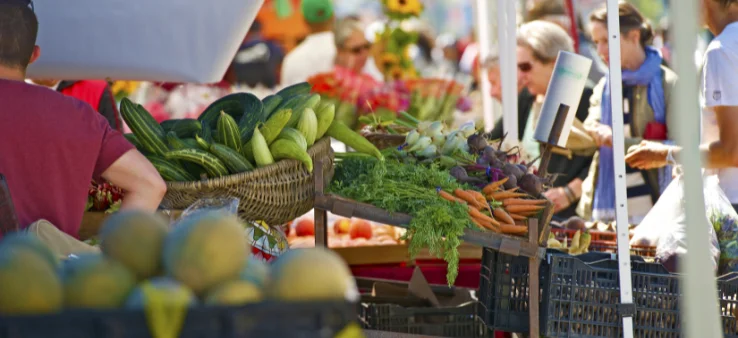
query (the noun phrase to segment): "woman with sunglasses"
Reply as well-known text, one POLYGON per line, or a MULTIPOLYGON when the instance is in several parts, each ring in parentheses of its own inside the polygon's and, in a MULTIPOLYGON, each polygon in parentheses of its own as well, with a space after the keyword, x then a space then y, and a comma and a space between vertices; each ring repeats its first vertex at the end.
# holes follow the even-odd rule
POLYGON ((372 45, 366 38, 363 28, 358 20, 351 18, 347 18, 338 21, 334 27, 334 35, 337 52, 335 62, 336 66, 341 67, 356 74, 362 74, 369 58, 372 45))
MULTIPOLYGON (((668 118, 669 104, 669 95, 676 81, 676 74, 665 66, 660 52, 648 45, 653 37, 651 26, 642 15, 632 4, 620 3, 618 12, 621 32, 621 59, 623 87, 623 114, 625 142, 625 149, 638 144, 645 139, 663 142, 667 140, 667 126, 672 121, 668 118)), ((615 220, 615 185, 612 140, 612 118, 609 77, 606 76, 595 88, 589 116, 584 125, 598 146, 588 177, 583 186, 583 195, 577 212, 584 218, 607 222, 615 220)), ((626 167, 628 199, 629 220, 631 224, 638 224, 660 196, 661 189, 667 185, 671 178, 671 171, 667 169, 647 171, 626 167)), ((599 54, 605 62, 609 63, 607 20, 607 9, 604 7, 591 14, 591 34, 599 54)))
MULTIPOLYGON (((517 45, 518 73, 519 84, 527 88, 519 97, 518 123, 521 146, 531 158, 536 158, 541 153, 540 144, 534 140, 533 136, 542 106, 554 68, 555 61, 560 51, 573 52, 573 41, 565 30, 558 25, 545 21, 532 21, 521 26, 518 32, 517 45)), ((586 178, 591 161, 591 156, 578 156, 567 150, 552 155, 548 168, 548 172, 558 174, 553 183, 553 188, 545 192, 545 196, 554 203, 554 210, 558 218, 567 218, 575 215, 575 210, 580 194, 582 181, 586 178)), ((592 93, 591 86, 587 86, 583 92, 579 107, 576 112, 576 116, 581 122, 587 118, 590 97, 592 93)))

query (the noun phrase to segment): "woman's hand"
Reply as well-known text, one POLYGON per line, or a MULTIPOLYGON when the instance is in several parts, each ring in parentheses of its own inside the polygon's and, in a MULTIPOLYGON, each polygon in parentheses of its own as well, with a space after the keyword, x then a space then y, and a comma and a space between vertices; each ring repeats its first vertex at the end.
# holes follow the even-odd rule
POLYGON ((608 147, 612 147, 612 130, 609 126, 602 124, 597 124, 596 126, 590 127, 585 127, 585 129, 594 140, 598 147, 602 147, 603 146, 608 147))
POLYGON ((667 165, 667 158, 669 149, 674 148, 660 143, 649 141, 642 141, 639 145, 633 146, 628 149, 628 153, 625 157, 626 164, 633 168, 644 170, 654 169, 663 167, 667 165))
POLYGON ((548 190, 542 194, 553 203, 554 207, 554 213, 557 213, 569 207, 572 204, 569 200, 563 187, 557 187, 548 190))

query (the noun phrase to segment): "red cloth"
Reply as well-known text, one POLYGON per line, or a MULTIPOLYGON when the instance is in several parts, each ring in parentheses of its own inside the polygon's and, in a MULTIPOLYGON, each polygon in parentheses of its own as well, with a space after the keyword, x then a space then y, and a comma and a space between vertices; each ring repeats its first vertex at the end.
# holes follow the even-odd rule
MULTIPOLYGON (((87 103, 96 110, 100 111, 101 100, 105 91, 107 90, 108 84, 106 81, 98 80, 79 80, 81 81, 76 81, 71 85, 60 90, 61 93, 78 99, 87 103)), ((118 114, 116 110, 116 122, 115 126, 116 130, 122 130, 122 121, 118 118, 118 114)), ((113 96, 111 95, 110 97, 113 108, 116 106, 113 96)))
POLYGON ((0 79, 0 134, 4 138, 0 143, 0 172, 5 175, 21 227, 26 227, 38 219, 46 219, 71 236, 77 237, 87 199, 91 179, 98 178, 114 161, 134 147, 118 132, 113 130, 106 119, 84 102, 61 94, 48 88, 14 81, 0 79))
MULTIPOLYGON (((352 274, 357 277, 374 278, 408 282, 411 278, 415 267, 405 265, 389 264, 381 265, 359 265, 351 266, 352 274)), ((461 260, 459 264, 458 275, 454 285, 460 287, 478 289, 481 266, 479 260, 461 260)), ((416 265, 420 268, 427 281, 431 284, 440 285, 447 285, 446 272, 447 274, 447 263, 440 261, 416 261, 416 265)))

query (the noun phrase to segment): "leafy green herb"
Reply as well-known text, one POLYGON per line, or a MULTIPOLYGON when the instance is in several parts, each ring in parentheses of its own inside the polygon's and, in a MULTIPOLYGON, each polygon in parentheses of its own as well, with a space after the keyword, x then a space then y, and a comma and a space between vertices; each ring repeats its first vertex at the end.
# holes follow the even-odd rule
POLYGON ((436 191, 437 186, 447 191, 463 187, 446 172, 437 169, 434 164, 429 167, 405 164, 390 160, 382 162, 366 157, 347 157, 337 163, 333 180, 329 190, 333 193, 381 208, 391 212, 400 212, 410 214, 413 218, 404 239, 409 240, 409 250, 412 257, 416 256, 422 248, 428 248, 430 253, 448 262, 447 282, 452 285, 457 277, 459 257, 458 247, 465 228, 470 227, 471 223, 467 209, 463 204, 451 203, 439 197, 436 191))

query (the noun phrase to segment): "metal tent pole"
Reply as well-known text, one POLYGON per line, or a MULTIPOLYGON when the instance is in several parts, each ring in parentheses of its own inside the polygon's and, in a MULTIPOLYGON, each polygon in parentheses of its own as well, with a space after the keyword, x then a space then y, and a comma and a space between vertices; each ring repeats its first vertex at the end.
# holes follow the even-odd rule
POLYGON ((613 149, 616 205, 617 239, 621 304, 619 306, 623 324, 623 338, 633 338, 633 318, 635 311, 633 302, 630 257, 629 236, 629 227, 624 152, 624 140, 623 107, 620 38, 620 29, 618 11, 618 0, 607 0, 609 47, 609 71, 612 117, 612 143, 613 149))
MULTIPOLYGON (((494 5, 490 4, 488 0, 478 0, 474 3, 476 4, 477 23, 476 27, 477 31, 479 54, 479 62, 482 63, 486 57, 490 56, 492 40, 492 35, 490 32, 492 28, 489 21, 491 14, 495 9, 494 5)), ((491 85, 489 81, 488 72, 480 67, 479 72, 481 81, 480 85, 483 108, 484 130, 489 132, 493 129, 496 121, 496 117, 493 110, 493 99, 490 95, 491 89, 491 85)))
POLYGON ((507 135, 506 142, 517 142, 518 138, 517 83, 516 33, 517 29, 516 21, 517 15, 514 1, 504 0, 497 0, 497 7, 498 31, 498 41, 500 60, 500 72, 502 89, 503 119, 503 130, 507 135))
POLYGON ((709 247, 708 226, 705 215, 704 200, 700 166, 701 160, 698 148, 700 134, 695 132, 695 126, 700 126, 697 96, 698 91, 697 76, 693 57, 697 41, 697 16, 699 12, 695 1, 680 1, 678 6, 669 6, 672 22, 673 38, 675 69, 680 76, 676 86, 676 92, 672 95, 671 114, 677 114, 676 140, 684 148, 680 153, 683 168, 686 224, 688 254, 680 257, 680 269, 683 273, 681 278, 682 302, 680 307, 683 337, 696 338, 715 338, 723 336, 721 327, 717 295, 717 289, 711 264, 707 264, 710 260, 709 247))

